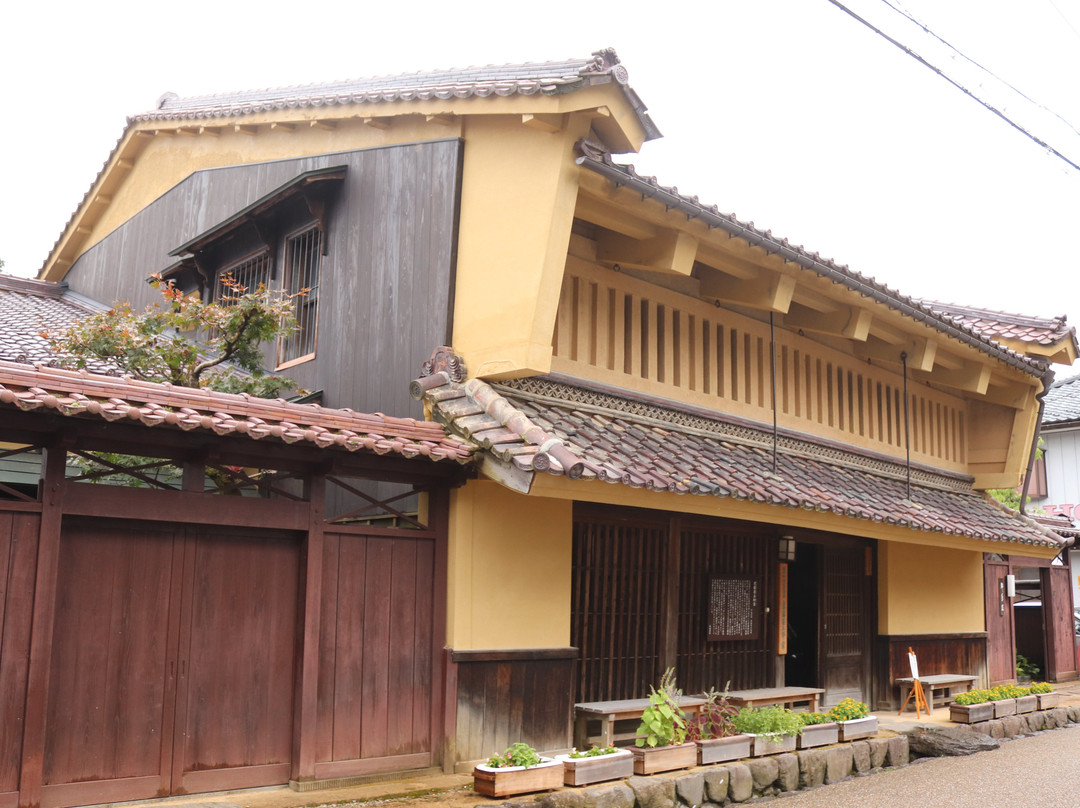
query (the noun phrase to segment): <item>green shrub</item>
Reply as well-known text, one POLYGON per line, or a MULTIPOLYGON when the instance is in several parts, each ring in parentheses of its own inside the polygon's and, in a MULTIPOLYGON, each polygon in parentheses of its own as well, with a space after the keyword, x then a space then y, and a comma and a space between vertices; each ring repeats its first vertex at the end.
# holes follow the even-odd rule
POLYGON ((801 722, 804 726, 817 725, 833 722, 834 720, 828 713, 816 712, 803 712, 797 714, 801 722))
POLYGON ((955 704, 965 706, 988 702, 993 700, 992 694, 989 690, 981 689, 974 689, 966 692, 957 694, 953 700, 955 704))
POLYGON ((649 705, 643 712, 642 719, 637 731, 636 746, 652 748, 662 746, 683 744, 687 734, 687 720, 678 705, 681 693, 675 686, 674 670, 669 668, 661 678, 659 689, 650 688, 649 705))
POLYGON ((594 745, 589 750, 579 751, 575 749, 571 751, 568 757, 574 759, 589 758, 613 754, 620 751, 618 747, 612 746, 601 748, 594 745))
POLYGON ((513 744, 502 754, 491 755, 486 764, 493 768, 521 767, 528 768, 540 764, 542 760, 534 748, 524 743, 519 742, 513 744))
POLYGON ((733 723, 739 732, 760 735, 774 735, 777 743, 781 736, 793 736, 799 734, 803 726, 798 714, 781 706, 769 706, 760 708, 746 707, 741 709, 733 718, 733 723))
POLYGON ((833 721, 844 721, 864 718, 869 715, 869 708, 867 704, 850 698, 845 698, 831 709, 828 714, 833 721))
POLYGON ((1053 688, 1049 683, 1043 682, 1036 683, 1033 683, 1028 689, 1031 694, 1045 694, 1053 692, 1053 688))

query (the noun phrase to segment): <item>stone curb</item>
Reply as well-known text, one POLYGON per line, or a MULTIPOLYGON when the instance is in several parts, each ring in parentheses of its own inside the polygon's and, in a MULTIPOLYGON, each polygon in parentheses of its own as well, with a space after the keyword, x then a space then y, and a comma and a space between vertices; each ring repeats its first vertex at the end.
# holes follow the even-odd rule
MULTIPOLYGON (((812 749, 664 774, 642 777, 579 789, 566 789, 512 801, 479 803, 477 808, 610 808, 716 808, 821 785, 907 765, 911 762, 908 736, 898 735, 886 738, 878 737, 817 749, 812 749)), ((1009 738, 1034 732, 1080 723, 1080 705, 1057 708, 967 725, 970 731, 993 738, 1009 738)))

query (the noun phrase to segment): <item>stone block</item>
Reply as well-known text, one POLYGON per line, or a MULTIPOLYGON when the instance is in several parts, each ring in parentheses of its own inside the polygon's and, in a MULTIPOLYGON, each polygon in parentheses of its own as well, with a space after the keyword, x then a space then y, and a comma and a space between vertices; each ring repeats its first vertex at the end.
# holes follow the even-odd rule
POLYGON ((585 797, 584 792, 567 789, 563 789, 539 797, 533 802, 531 808, 585 808, 585 797))
POLYGON ((1004 732, 1001 720, 996 719, 987 722, 988 729, 990 737, 1000 739, 1004 737, 1004 732))
POLYGON ((867 773, 871 768, 871 756, 869 743, 865 741, 857 741, 852 743, 851 747, 852 751, 854 768, 857 773, 867 773))
POLYGON ((1027 715, 1028 728, 1033 732, 1042 730, 1052 728, 1049 722, 1053 720, 1052 716, 1049 711, 1037 711, 1027 715))
POLYGON ((1053 717, 1058 727, 1063 727, 1070 723, 1069 716, 1067 708, 1057 707, 1048 711, 1053 717))
POLYGON ((623 783, 618 783, 612 785, 588 788, 580 792, 584 798, 583 808, 635 808, 635 793, 631 788, 623 783))
POLYGON ((888 752, 885 765, 893 767, 905 766, 909 763, 910 755, 908 738, 902 735, 893 737, 888 739, 888 752))
POLYGON ((676 802, 675 781, 671 778, 659 776, 642 777, 638 776, 629 778, 626 782, 634 793, 637 808, 675 808, 676 802))
POLYGON ((784 792, 797 790, 799 786, 799 765, 798 758, 795 754, 789 753, 785 753, 775 757, 778 768, 777 787, 784 792))
POLYGON ((676 778, 675 782, 676 794, 679 800, 689 806, 699 806, 704 800, 704 793, 705 785, 704 774, 699 772, 682 775, 676 778))
POLYGON ((707 796, 710 801, 716 803, 722 803, 726 800, 728 796, 730 776, 727 767, 715 766, 704 774, 705 787, 707 796))
POLYGON ((772 785, 778 777, 778 765, 775 759, 771 757, 754 759, 748 760, 746 764, 750 771, 754 784, 754 788, 758 791, 762 791, 772 785))
POLYGON ((1080 705, 1076 705, 1074 706, 1070 706, 1066 708, 1071 723, 1075 723, 1080 722, 1080 705))
POLYGON ((826 783, 833 783, 847 778, 851 776, 853 765, 853 754, 851 745, 834 747, 826 750, 826 783))
POLYGON ((1001 719, 1004 737, 1011 738, 1021 734, 1021 731, 1019 721, 1016 716, 1007 716, 1001 719))
POLYGON ((753 778, 747 765, 740 763, 736 763, 728 765, 729 777, 729 799, 734 802, 743 802, 751 798, 753 791, 753 778))
POLYGON ((911 754, 920 757, 937 757, 970 755, 980 751, 995 749, 1000 745, 1001 741, 966 728, 928 726, 917 729, 906 734, 911 754))
POLYGON ((811 750, 804 750, 798 753, 800 773, 800 788, 809 788, 822 785, 825 779, 826 763, 826 750, 813 749, 811 750))

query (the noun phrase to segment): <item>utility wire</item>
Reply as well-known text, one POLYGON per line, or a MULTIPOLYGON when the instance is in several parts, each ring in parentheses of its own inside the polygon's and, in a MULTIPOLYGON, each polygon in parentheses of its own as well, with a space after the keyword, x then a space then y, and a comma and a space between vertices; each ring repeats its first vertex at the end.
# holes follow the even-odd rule
POLYGON ((1010 126, 1066 163, 1074 169, 1080 172, 1080 165, 1073 161, 1025 128, 1014 121, 1003 112, 979 97, 918 54, 881 30, 845 6, 838 0, 827 0, 832 4, 898 48, 935 73, 1004 121, 1010 126))
POLYGON ((1077 37, 1080 38, 1080 34, 1071 22, 1052 0, 1046 0, 1049 4, 1057 13, 1077 37))
POLYGON ((1080 135, 1080 131, 1061 115, 1033 99, 1009 82, 999 76, 991 70, 962 52, 904 9, 895 5, 889 0, 880 1, 954 52, 959 56, 1010 89, 1018 95, 1040 109, 1057 118, 1075 133, 1080 135))

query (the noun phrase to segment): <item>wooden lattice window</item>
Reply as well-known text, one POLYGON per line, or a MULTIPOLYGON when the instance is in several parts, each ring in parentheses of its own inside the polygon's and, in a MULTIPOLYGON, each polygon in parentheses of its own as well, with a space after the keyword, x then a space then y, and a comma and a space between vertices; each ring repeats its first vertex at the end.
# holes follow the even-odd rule
POLYGON ((269 250, 264 250, 248 256, 224 268, 217 277, 214 299, 227 305, 236 295, 258 291, 260 287, 268 287, 271 281, 272 261, 269 250), (229 288, 224 281, 227 275, 241 288, 229 288))
POLYGON ((321 231, 313 225, 286 238, 284 254, 284 291, 288 294, 297 296, 294 300, 298 329, 279 341, 278 367, 312 357, 316 352, 321 249, 322 245, 321 231))

